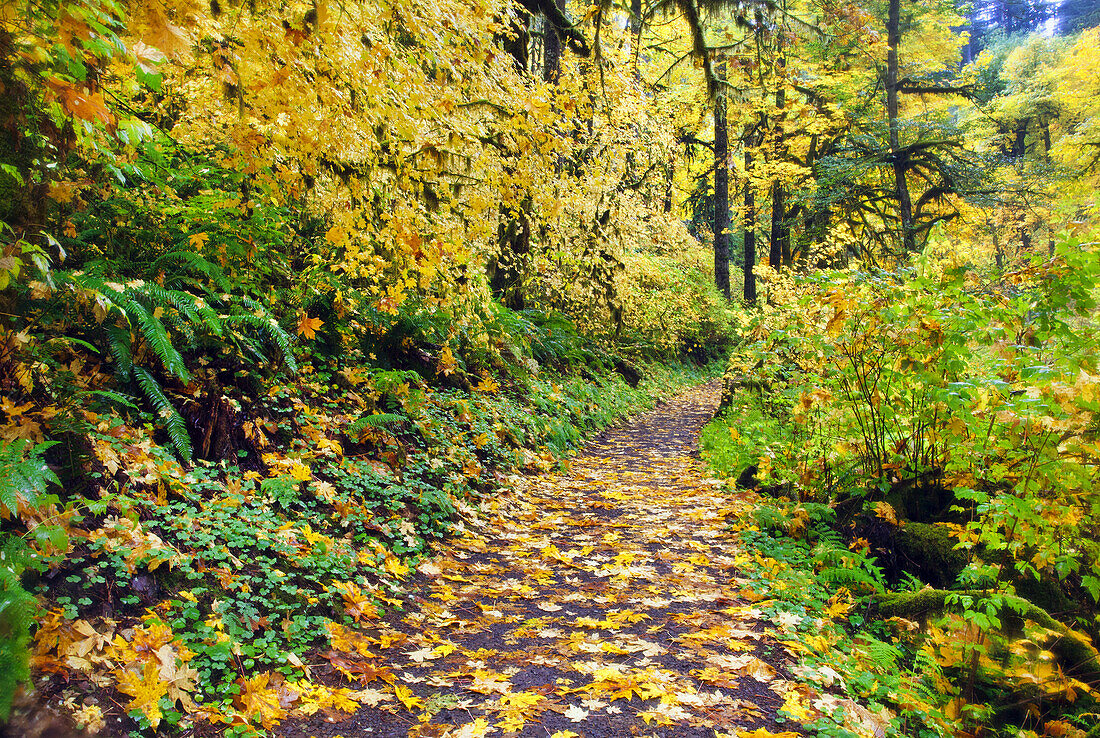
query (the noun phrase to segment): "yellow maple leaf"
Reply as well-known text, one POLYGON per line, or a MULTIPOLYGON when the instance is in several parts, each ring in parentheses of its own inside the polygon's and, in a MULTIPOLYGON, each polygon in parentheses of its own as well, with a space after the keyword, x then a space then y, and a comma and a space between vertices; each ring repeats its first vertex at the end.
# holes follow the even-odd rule
POLYGON ((500 704, 507 709, 512 709, 525 710, 543 701, 546 697, 536 692, 521 691, 502 695, 499 699, 500 704))
POLYGON ((500 387, 499 383, 486 372, 484 372, 480 380, 474 389, 479 392, 490 393, 496 392, 500 387))
POLYGON ((875 503, 875 512, 877 517, 895 526, 900 525, 894 508, 889 503, 880 501, 875 503))
POLYGON ((303 314, 299 320, 297 328, 297 334, 308 340, 314 339, 317 330, 323 325, 323 321, 319 318, 313 318, 303 314))
POLYGON ((291 468, 291 476, 301 482, 312 480, 312 473, 309 467, 303 464, 299 461, 295 461, 291 468))
POLYGON ((409 572, 409 567, 400 561, 398 558, 387 552, 384 564, 384 568, 386 572, 399 579, 404 578, 409 572))
POLYGON ((257 675, 251 679, 239 678, 236 683, 242 688, 236 700, 240 709, 251 720, 258 719, 263 727, 270 730, 286 716, 286 711, 281 707, 279 694, 278 690, 270 685, 271 675, 268 671, 257 675))
POLYGON ((123 671, 118 677, 117 687, 119 691, 132 697, 127 710, 140 710, 154 729, 158 727, 162 717, 162 712, 160 706, 160 699, 168 694, 168 685, 160 680, 158 665, 154 662, 146 661, 141 672, 130 670, 123 671))
POLYGON ((442 643, 433 649, 433 653, 439 656, 446 656, 455 651, 457 647, 455 644, 448 642, 446 643, 442 643))
POLYGON ((340 592, 345 606, 345 610, 357 623, 364 619, 377 618, 377 611, 369 593, 364 593, 359 586, 352 582, 335 582, 333 588, 340 592))
POLYGON ((444 375, 449 375, 453 373, 457 367, 458 362, 455 358, 451 349, 449 346, 444 346, 440 353, 438 361, 439 371, 444 375))
POLYGON ((418 697, 407 687, 397 683, 394 687, 394 692, 399 701, 411 712, 415 708, 423 708, 422 700, 418 697))
POLYGON ((444 734, 444 738, 483 738, 490 732, 491 727, 488 721, 482 718, 478 718, 472 723, 468 724, 449 730, 444 734))
POLYGON ((521 713, 506 713, 501 721, 495 725, 506 733, 512 733, 517 732, 526 724, 526 717, 521 713))

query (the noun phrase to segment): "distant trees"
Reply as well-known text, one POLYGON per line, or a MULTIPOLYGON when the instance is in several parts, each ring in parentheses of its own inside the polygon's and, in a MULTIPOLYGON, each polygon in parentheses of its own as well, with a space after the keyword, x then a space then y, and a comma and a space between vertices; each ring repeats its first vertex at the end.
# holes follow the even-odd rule
MULTIPOLYGON (((970 37, 966 55, 967 62, 974 59, 996 34, 1009 35, 1024 34, 1036 31, 1047 21, 1053 18, 1059 4, 1053 0, 987 0, 974 3, 969 18, 969 29, 970 37)), ((1078 0, 1087 4, 1096 0, 1078 0)))
POLYGON ((1063 0, 1059 6, 1057 12, 1059 33, 1065 35, 1076 33, 1089 28, 1100 26, 1100 0, 1063 0))

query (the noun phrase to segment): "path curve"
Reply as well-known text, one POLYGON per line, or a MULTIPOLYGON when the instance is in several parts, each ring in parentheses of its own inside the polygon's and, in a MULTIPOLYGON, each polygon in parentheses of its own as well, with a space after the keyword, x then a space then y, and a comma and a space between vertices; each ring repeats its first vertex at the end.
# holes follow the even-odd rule
POLYGON ((656 409, 603 433, 573 460, 568 471, 531 480, 525 491, 506 503, 481 534, 457 540, 437 559, 421 567, 413 586, 417 604, 402 616, 367 624, 361 636, 344 638, 343 650, 329 652, 322 667, 355 678, 358 699, 377 703, 350 716, 319 716, 282 725, 277 734, 287 738, 475 736, 606 737, 633 736, 730 736, 799 730, 789 722, 775 721, 787 675, 782 653, 744 599, 735 539, 723 529, 730 502, 721 482, 710 479, 697 451, 698 430, 711 418, 720 399, 721 385, 713 382, 684 393, 656 409))

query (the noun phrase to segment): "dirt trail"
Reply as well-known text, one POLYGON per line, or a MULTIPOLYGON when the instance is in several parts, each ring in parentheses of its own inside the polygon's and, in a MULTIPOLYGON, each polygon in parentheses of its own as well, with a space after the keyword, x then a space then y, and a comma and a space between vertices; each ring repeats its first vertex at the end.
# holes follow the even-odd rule
POLYGON ((486 526, 484 536, 471 535, 455 542, 438 560, 422 566, 412 586, 419 600, 402 616, 366 623, 360 639, 348 638, 341 652, 330 652, 323 666, 356 678, 351 687, 375 705, 331 723, 322 715, 282 725, 277 734, 288 737, 459 736, 723 736, 758 730, 758 736, 798 730, 792 723, 775 721, 788 689, 785 654, 756 616, 737 568, 739 552, 734 537, 724 530, 730 499, 697 458, 697 434, 719 403, 720 386, 712 382, 601 435, 574 460, 569 471, 537 478, 486 526))

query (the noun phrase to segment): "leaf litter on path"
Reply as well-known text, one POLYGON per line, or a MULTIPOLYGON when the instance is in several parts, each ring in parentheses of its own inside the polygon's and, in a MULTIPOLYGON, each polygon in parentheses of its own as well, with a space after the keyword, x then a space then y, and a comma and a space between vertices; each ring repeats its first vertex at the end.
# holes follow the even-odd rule
POLYGON ((711 418, 720 398, 720 385, 711 382, 599 436, 562 472, 526 480, 487 520, 483 531, 452 542, 438 559, 419 566, 409 609, 362 631, 369 648, 336 645, 325 655, 332 670, 375 698, 353 715, 323 714, 283 724, 277 733, 288 738, 543 736, 597 738, 607 736, 801 736, 800 724, 820 714, 821 696, 788 678, 794 661, 750 600, 738 567, 750 558, 725 528, 732 506, 752 504, 732 497, 721 482, 709 478, 696 449, 698 430, 711 418))

